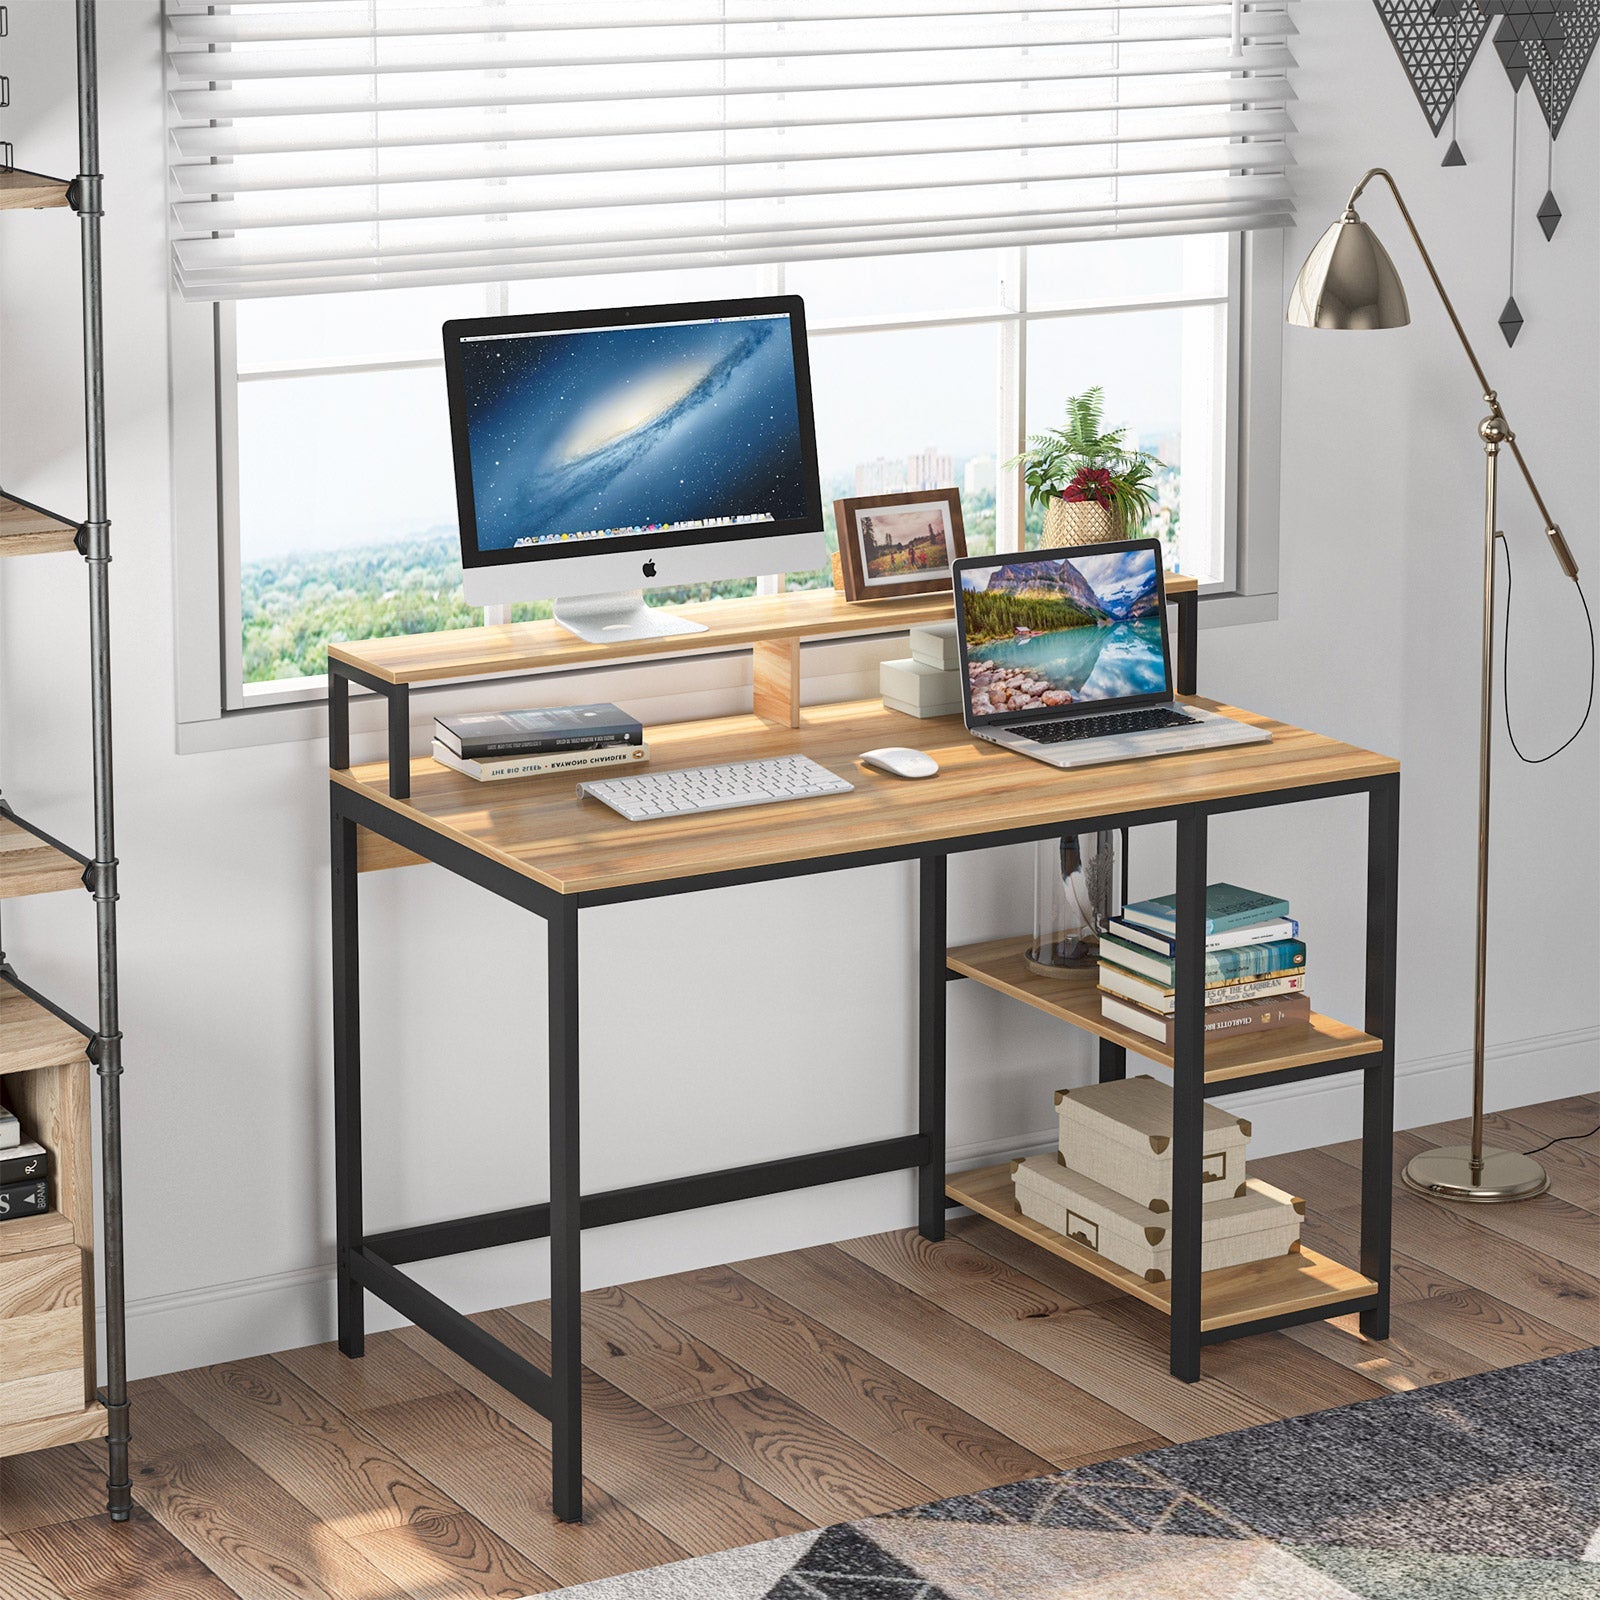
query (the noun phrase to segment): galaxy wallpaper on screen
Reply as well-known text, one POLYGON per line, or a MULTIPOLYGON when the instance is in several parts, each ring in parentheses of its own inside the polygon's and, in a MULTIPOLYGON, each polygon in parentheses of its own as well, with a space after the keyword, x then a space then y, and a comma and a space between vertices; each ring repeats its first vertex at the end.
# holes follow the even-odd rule
POLYGON ((626 327, 465 340, 461 354, 478 548, 487 551, 565 539, 625 534, 669 524, 780 520, 804 517, 807 507, 789 318, 777 316, 679 325, 626 327))

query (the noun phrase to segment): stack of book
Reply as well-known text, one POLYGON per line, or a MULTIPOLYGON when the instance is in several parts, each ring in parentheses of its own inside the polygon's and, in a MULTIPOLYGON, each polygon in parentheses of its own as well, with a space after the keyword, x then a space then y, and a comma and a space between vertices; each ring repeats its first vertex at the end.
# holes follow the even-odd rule
POLYGON ((585 768, 639 764, 649 759, 649 747, 644 741, 642 724, 610 703, 495 713, 448 715, 435 718, 433 759, 482 782, 585 768))
POLYGON ((48 1177, 48 1154, 41 1145, 25 1141, 19 1119, 0 1104, 0 1224, 23 1217, 42 1214, 50 1210, 50 1185, 48 1177))
POLYGON ((916 626, 910 630, 911 656, 880 663, 880 691, 884 704, 891 709, 920 718, 958 714, 962 709, 962 682, 959 667, 959 653, 954 622, 916 626))
MULTIPOLYGON (((1221 882, 1207 887, 1205 934, 1205 1034, 1209 1038, 1309 1022, 1310 1004, 1306 992, 1306 949, 1286 900, 1221 882)), ((1112 919, 1100 945, 1099 984, 1102 1015, 1171 1049, 1174 1035, 1175 897, 1170 895, 1126 906, 1121 916, 1112 919)))

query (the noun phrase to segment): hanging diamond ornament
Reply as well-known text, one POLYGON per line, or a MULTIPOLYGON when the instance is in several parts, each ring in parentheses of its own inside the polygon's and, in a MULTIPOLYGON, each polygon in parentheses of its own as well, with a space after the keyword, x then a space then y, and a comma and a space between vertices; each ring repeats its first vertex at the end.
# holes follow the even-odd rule
POLYGON ((1498 321, 1508 347, 1513 346, 1524 324, 1524 319, 1513 295, 1507 301, 1498 321))
POLYGON ((1562 212, 1552 190, 1548 191, 1537 212, 1537 218, 1548 242, 1552 238, 1562 219, 1562 212))

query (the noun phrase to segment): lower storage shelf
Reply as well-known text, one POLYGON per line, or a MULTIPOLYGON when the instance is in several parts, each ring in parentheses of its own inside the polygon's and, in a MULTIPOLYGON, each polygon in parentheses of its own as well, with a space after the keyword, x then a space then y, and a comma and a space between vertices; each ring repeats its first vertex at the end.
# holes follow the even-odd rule
POLYGON ((79 1410, 43 1419, 0 1424, 0 1459, 78 1442, 104 1438, 109 1431, 109 1414, 97 1399, 79 1410))
MULTIPOLYGON (((1332 1305, 1376 1293, 1378 1285, 1358 1272, 1305 1248, 1291 1254, 1207 1272, 1202 1275, 1202 1332, 1332 1305)), ((1171 1283, 1151 1283, 1071 1239, 1023 1215, 1016 1206, 1010 1162, 946 1176, 946 1196, 1165 1313, 1171 1310, 1171 1283)))

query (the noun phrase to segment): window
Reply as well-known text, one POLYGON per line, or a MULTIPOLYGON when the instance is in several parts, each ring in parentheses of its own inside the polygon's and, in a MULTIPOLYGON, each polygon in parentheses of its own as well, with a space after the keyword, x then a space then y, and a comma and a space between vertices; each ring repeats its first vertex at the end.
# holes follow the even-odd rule
MULTIPOLYGON (((1067 395, 1103 385, 1108 418, 1163 461, 1155 519, 1172 567, 1224 589, 1236 574, 1231 486, 1242 318, 1240 235, 1202 234, 755 267, 725 267, 246 300, 218 307, 225 699, 234 708, 320 691, 328 641, 467 625, 479 619, 463 602, 438 325, 448 317, 788 291, 807 299, 822 487, 831 536, 833 500, 853 495, 952 484, 960 489, 969 548, 976 553, 1037 544, 1041 518, 1022 504, 1016 471, 1004 467, 1029 434, 1056 424, 1067 395)), ((766 576, 764 586, 828 584, 825 572, 766 576)), ((706 587, 702 595, 752 592, 756 578, 706 587)), ((659 590, 656 602, 688 597, 659 590)))

